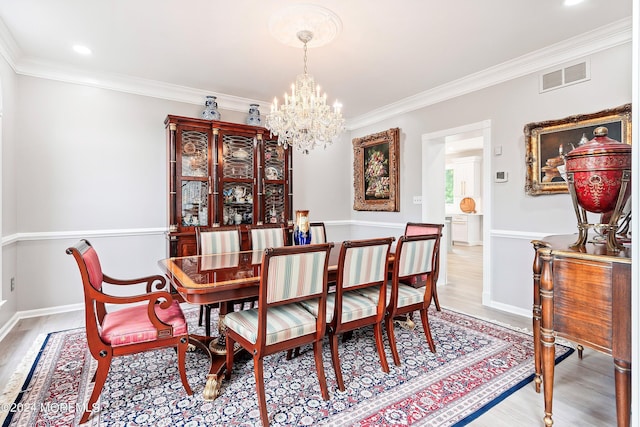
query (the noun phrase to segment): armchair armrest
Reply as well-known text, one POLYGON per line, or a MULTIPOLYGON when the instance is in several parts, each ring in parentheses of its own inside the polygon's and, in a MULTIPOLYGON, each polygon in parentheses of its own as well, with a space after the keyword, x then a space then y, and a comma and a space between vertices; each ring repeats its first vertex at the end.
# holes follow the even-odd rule
POLYGON ((148 301, 147 308, 147 312, 149 320, 158 331, 159 335, 164 331, 168 331, 172 334, 170 325, 160 320, 155 311, 157 308, 162 309, 167 309, 173 304, 173 297, 169 292, 163 291, 159 291, 143 294, 128 296, 117 296, 111 295, 92 289, 90 289, 91 297, 97 302, 115 304, 130 304, 140 302, 148 301))
POLYGON ((155 290, 160 290, 165 289, 167 284, 166 280, 163 276, 159 275, 155 275, 134 279, 120 279, 114 278, 103 273, 103 281, 106 283, 116 285, 130 285, 146 283, 146 292, 151 292, 155 290))

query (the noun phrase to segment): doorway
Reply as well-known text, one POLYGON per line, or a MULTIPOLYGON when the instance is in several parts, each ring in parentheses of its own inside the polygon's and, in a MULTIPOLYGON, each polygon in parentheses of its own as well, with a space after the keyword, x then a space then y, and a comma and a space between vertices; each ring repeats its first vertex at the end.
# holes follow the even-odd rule
POLYGON ((482 304, 488 304, 490 300, 490 283, 491 278, 490 263, 490 247, 489 230, 491 222, 491 184, 490 180, 491 124, 490 119, 467 125, 422 135, 422 220, 426 222, 438 221, 445 224, 440 254, 440 276, 438 282, 439 287, 450 283, 447 271, 449 263, 448 250, 450 241, 453 245, 451 222, 447 218, 453 219, 453 215, 448 215, 447 206, 455 203, 445 203, 445 188, 446 182, 445 173, 447 158, 447 146, 463 145, 465 140, 470 144, 471 139, 476 146, 480 140, 481 142, 477 149, 480 158, 481 170, 479 177, 481 183, 482 193, 479 204, 482 214, 482 225, 480 233, 481 247, 474 250, 481 252, 476 254, 470 253, 471 257, 482 261, 478 269, 482 285, 482 304))

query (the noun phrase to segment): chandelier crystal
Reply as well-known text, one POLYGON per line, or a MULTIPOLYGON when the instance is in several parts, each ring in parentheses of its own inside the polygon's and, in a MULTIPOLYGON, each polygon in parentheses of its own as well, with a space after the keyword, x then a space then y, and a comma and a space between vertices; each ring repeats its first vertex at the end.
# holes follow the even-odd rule
POLYGON ((270 112, 265 119, 265 126, 274 135, 278 136, 278 143, 285 147, 292 146, 307 155, 314 147, 321 147, 325 148, 333 142, 334 137, 344 130, 345 121, 341 113, 341 105, 336 101, 331 108, 327 103, 327 93, 321 95, 320 86, 315 84, 314 78, 307 73, 307 43, 313 38, 313 32, 304 30, 297 33, 297 37, 304 45, 304 73, 297 76, 295 83, 291 85, 291 94, 284 93, 284 103, 279 105, 277 97, 273 101, 270 112))

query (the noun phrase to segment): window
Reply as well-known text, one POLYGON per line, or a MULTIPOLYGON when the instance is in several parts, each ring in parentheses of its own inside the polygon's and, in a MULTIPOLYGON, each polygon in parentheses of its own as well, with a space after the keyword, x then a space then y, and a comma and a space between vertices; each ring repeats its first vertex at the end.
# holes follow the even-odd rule
POLYGON ((454 204, 454 170, 450 168, 445 168, 445 204, 454 204))

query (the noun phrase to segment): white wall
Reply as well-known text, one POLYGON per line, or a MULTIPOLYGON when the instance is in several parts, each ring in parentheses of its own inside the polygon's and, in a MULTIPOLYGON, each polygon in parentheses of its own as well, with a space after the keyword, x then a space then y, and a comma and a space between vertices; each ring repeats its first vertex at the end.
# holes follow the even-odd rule
MULTIPOLYGON (((105 271, 125 277, 159 271, 155 262, 166 254, 163 231, 166 226, 166 145, 163 121, 167 114, 198 117, 203 106, 188 104, 36 78, 15 75, 0 61, 4 105, 3 154, 3 237, 18 236, 18 244, 3 246, 3 295, 9 299, 0 309, 0 329, 15 312, 81 302, 81 290, 76 266, 63 250, 80 236, 87 235, 105 256, 105 271), (17 291, 9 295, 7 275, 15 275, 17 291)), ((382 121, 350 132, 325 151, 315 151, 308 156, 294 155, 294 209, 309 209, 312 220, 327 220, 330 240, 386 235, 400 236, 404 222, 422 219, 421 206, 412 204, 412 195, 421 195, 421 135, 491 119, 492 144, 504 147, 502 156, 491 158, 492 170, 508 170, 510 182, 493 186, 493 222, 484 224, 492 230, 493 297, 497 304, 531 307, 523 296, 531 294, 530 251, 527 244, 532 235, 574 232, 575 224, 568 195, 529 197, 524 194, 525 166, 523 127, 526 123, 596 111, 631 102, 630 45, 623 45, 592 56, 591 81, 541 95, 537 94, 537 75, 528 76, 382 121), (351 139, 393 127, 400 127, 400 212, 353 212, 353 155, 351 139)), ((222 111, 222 120, 244 121, 244 113, 222 111)))
POLYGON ((15 172, 16 168, 14 134, 16 113, 15 109, 17 80, 15 73, 4 59, 0 57, 0 81, 2 112, 2 147, 1 160, 2 174, 1 178, 2 184, 1 234, 3 238, 1 279, 2 295, 1 299, 6 301, 0 307, 0 331, 17 310, 17 301, 16 292, 12 293, 10 289, 10 279, 15 276, 17 265, 16 251, 17 245, 5 241, 4 237, 15 233, 17 229, 17 222, 15 172))
MULTIPOLYGON (((4 131, 3 161, 3 237, 17 241, 3 246, 3 298, 8 299, 0 309, 0 330, 17 311, 36 310, 82 303, 82 295, 77 268, 73 259, 64 253, 66 248, 82 237, 86 237, 99 249, 105 272, 117 277, 133 277, 160 272, 156 262, 166 255, 165 231, 167 220, 166 136, 163 122, 167 114, 199 117, 202 106, 182 103, 50 80, 17 75, 9 68, 1 70, 4 93, 14 86, 19 95, 15 103, 8 102, 4 131), (10 277, 16 278, 16 292, 9 291, 10 277), (11 128, 20 129, 12 136, 11 128)), ((327 231, 330 238, 341 241, 350 235, 348 198, 350 159, 341 153, 350 139, 345 135, 344 140, 325 150, 316 151, 310 156, 294 154, 294 209, 310 209, 313 220, 329 221, 327 231)), ((221 110, 223 120, 243 123, 246 113, 221 110)), ((12 100, 11 91, 3 99, 12 100)))
POLYGON ((393 127, 399 127, 401 131, 401 154, 400 165, 401 211, 397 213, 353 212, 352 219, 365 223, 369 221, 407 222, 421 219, 420 206, 412 204, 412 196, 423 194, 421 187, 421 135, 487 120, 491 121, 491 154, 496 146, 502 146, 502 156, 491 156, 491 177, 498 169, 509 173, 508 183, 491 183, 492 200, 484 201, 491 204, 491 222, 485 221, 483 227, 489 227, 491 254, 490 291, 491 305, 530 316, 532 299, 532 277, 531 266, 533 255, 530 240, 552 234, 568 234, 578 232, 572 204, 568 194, 559 195, 529 196, 525 194, 525 145, 523 128, 527 123, 560 118, 582 113, 591 113, 631 102, 631 43, 591 55, 591 81, 542 94, 538 94, 538 74, 532 74, 389 119, 352 131, 352 137, 360 137, 393 127))

